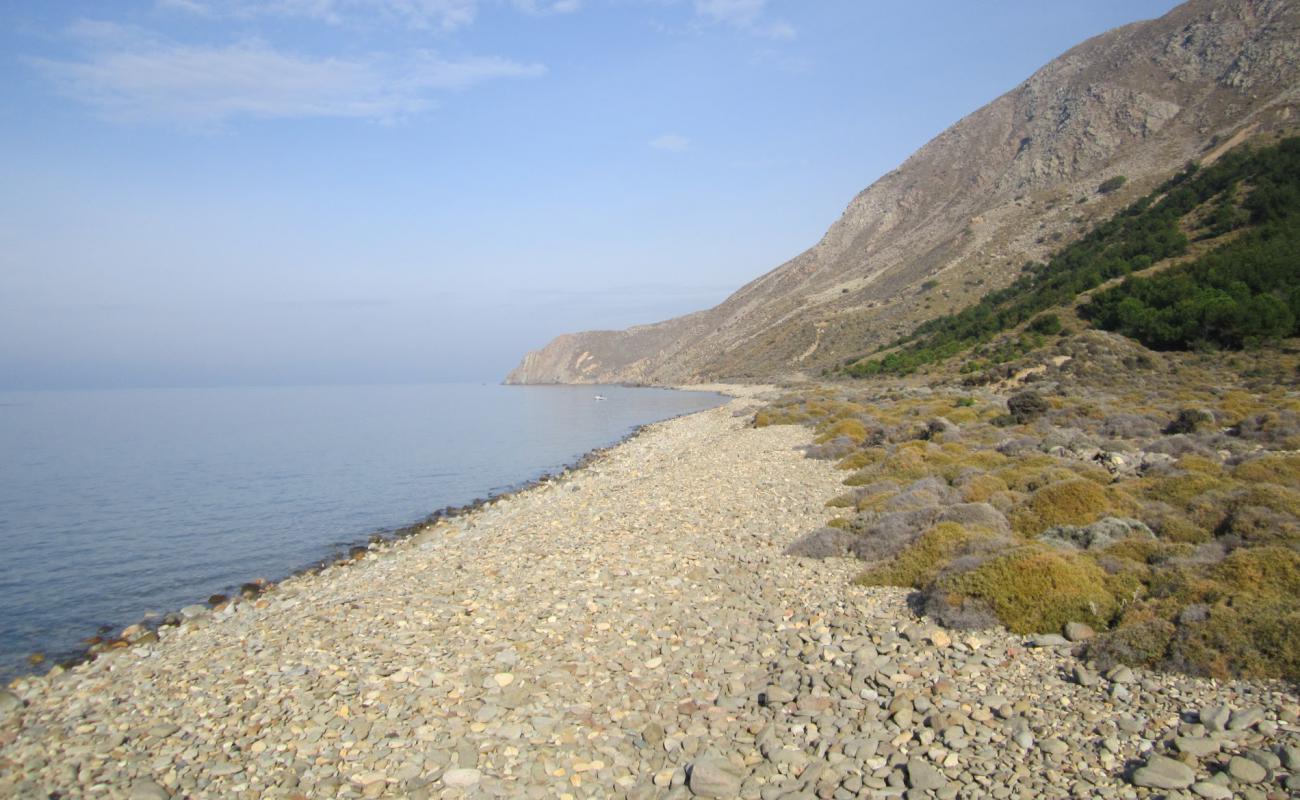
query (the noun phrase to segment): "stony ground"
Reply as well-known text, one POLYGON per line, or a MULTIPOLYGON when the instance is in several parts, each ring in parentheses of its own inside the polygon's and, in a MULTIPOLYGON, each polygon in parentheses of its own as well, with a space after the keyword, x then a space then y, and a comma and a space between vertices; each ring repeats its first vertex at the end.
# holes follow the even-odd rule
POLYGON ((188 622, 56 677, 19 681, 0 697, 0 797, 746 797, 1286 797, 1300 763, 1300 702, 1283 686, 1217 683, 1128 671, 1099 676, 1076 662, 1059 636, 1030 641, 995 630, 973 634, 942 631, 909 614, 903 592, 850 586, 860 562, 801 560, 780 555, 784 546, 831 516, 822 504, 843 478, 829 464, 801 457, 809 432, 798 427, 746 428, 741 399, 727 407, 654 426, 589 467, 323 573, 290 579, 268 594, 208 611, 190 609, 188 622))

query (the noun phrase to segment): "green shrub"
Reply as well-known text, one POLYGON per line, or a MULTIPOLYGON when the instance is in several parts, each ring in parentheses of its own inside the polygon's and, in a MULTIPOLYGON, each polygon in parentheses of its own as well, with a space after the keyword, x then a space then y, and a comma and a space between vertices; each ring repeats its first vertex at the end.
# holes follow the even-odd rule
POLYGON ((1109 513, 1115 513, 1121 510, 1111 493, 1105 488, 1090 480, 1079 478, 1075 478, 1050 484, 1034 492, 1026 503, 1012 513, 1011 518, 1014 530, 1023 535, 1034 536, 1051 527, 1059 525, 1086 525, 1109 513))
POLYGON ((1010 397, 1007 402, 1009 413, 1016 422, 1022 424, 1031 421, 1050 410, 1050 406, 1046 400, 1033 390, 1025 390, 1010 397))
POLYGON ((1054 313, 1047 313, 1034 318, 1030 323, 1028 327, 1033 332, 1047 336, 1057 335, 1062 329, 1062 324, 1058 315, 1054 313))
POLYGON ((1014 633, 1055 632, 1071 621, 1081 621, 1100 628, 1105 628, 1117 606, 1116 600, 1105 587, 1105 574, 1093 560, 1081 554, 1065 553, 1032 543, 986 561, 968 571, 953 572, 940 576, 926 592, 942 595, 949 605, 958 605, 966 598, 978 599, 991 607, 1005 626, 1014 633))
POLYGON ((1121 175, 1117 175, 1102 182, 1098 187, 1098 192, 1103 195, 1111 193, 1119 189, 1126 184, 1127 180, 1126 176, 1121 175))

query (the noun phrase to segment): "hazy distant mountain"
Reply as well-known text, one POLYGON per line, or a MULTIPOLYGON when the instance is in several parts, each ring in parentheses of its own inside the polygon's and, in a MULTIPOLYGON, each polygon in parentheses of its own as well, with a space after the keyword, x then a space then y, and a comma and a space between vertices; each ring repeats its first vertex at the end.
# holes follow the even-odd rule
POLYGON ((563 335, 526 357, 507 379, 510 383, 601 382, 689 383, 717 379, 781 378, 813 373, 895 338, 923 320, 968 303, 1012 281, 1027 260, 1040 259, 1192 160, 1208 161, 1243 139, 1300 125, 1300 4, 1291 0, 1192 0, 1157 20, 1127 25, 1082 43, 1051 62, 1020 85, 952 126, 857 196, 817 245, 745 286, 715 308, 652 325, 563 335), (1097 187, 1119 175, 1128 181, 1108 195, 1097 187))

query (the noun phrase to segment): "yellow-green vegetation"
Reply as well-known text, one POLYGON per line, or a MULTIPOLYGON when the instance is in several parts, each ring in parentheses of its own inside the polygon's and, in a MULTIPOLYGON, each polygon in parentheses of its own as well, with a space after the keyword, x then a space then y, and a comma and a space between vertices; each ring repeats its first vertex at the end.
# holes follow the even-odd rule
MULTIPOLYGON (((1129 374, 1117 358, 1070 390, 1040 390, 1049 409, 1032 421, 1018 424, 997 401, 956 391, 920 393, 906 386, 849 391, 837 386, 790 396, 755 416, 755 424, 804 424, 819 443, 839 442, 843 449, 833 453, 850 489, 827 502, 841 514, 829 524, 864 538, 861 553, 889 553, 871 562, 858 583, 915 588, 926 611, 945 624, 980 626, 997 620, 1018 633, 1053 632, 1069 621, 1089 622, 1101 632, 1088 652, 1102 664, 1120 662, 1219 677, 1300 678, 1300 452, 1300 346, 1281 353, 1238 352, 1231 360, 1199 354, 1161 355, 1160 369, 1129 374), (1012 536, 968 522, 994 513, 987 508, 952 509, 958 503, 990 505, 1008 518, 1012 536), (908 529, 907 515, 932 509, 965 519, 908 529), (1049 543, 1037 538, 1050 527, 1100 525, 1049 543), (1179 431, 1182 410, 1203 413, 1208 423, 1179 431), (1119 470, 1090 454, 1116 450, 1124 456, 1119 470), (1089 549, 1093 530, 1120 530, 1089 549), (940 416, 959 427, 957 433, 934 419, 940 416)), ((1069 352, 1083 365, 1110 344, 1093 339, 1069 352)))
POLYGON ((815 439, 815 443, 823 443, 839 437, 846 437, 857 443, 863 442, 868 434, 867 428, 861 420, 852 418, 841 418, 820 423, 816 428, 820 435, 815 439))
POLYGON ((933 476, 952 482, 966 469, 987 470, 1006 463, 1006 457, 992 450, 972 450, 963 443, 953 442, 937 443, 921 440, 894 445, 873 458, 844 482, 848 485, 864 485, 881 480, 893 480, 902 483, 933 476))
POLYGON ((968 528, 952 522, 944 522, 930 528, 921 535, 914 544, 887 563, 875 566, 858 577, 857 582, 864 585, 888 585, 915 588, 921 588, 933 581, 948 562, 965 551, 975 542, 992 540, 998 536, 995 532, 976 527, 968 528))
POLYGON ((1106 626, 1117 607, 1117 602, 1106 586, 1106 574, 1093 559, 1080 554, 1062 552, 1036 543, 1017 547, 1004 554, 990 559, 969 571, 941 575, 932 590, 955 606, 964 598, 976 598, 988 604, 1007 628, 1017 633, 1060 630, 1068 621, 1080 621, 1102 627, 1106 626))
POLYGON ((1289 454, 1267 455, 1243 462, 1233 470, 1233 477, 1244 482, 1300 486, 1300 454, 1290 453, 1289 454))
POLYGON ((1008 491, 1010 487, 1002 478, 995 474, 981 473, 972 476, 961 484, 962 498, 967 502, 987 502, 999 493, 1008 491))
POLYGON ((1026 502, 1012 513, 1011 522, 1015 531, 1026 536, 1035 536, 1052 527, 1060 525, 1085 525, 1107 515, 1121 515, 1130 505, 1118 492, 1083 478, 1072 478, 1051 483, 1035 491, 1026 502))

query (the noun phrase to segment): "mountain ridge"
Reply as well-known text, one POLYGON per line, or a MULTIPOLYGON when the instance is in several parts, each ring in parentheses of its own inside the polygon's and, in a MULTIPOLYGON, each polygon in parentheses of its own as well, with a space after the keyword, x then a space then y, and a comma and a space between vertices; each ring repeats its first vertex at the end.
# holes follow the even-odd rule
POLYGON ((1300 116, 1300 12, 1285 0, 1193 0, 1154 20, 1126 25, 1076 45, 1007 92, 952 125, 853 198, 841 215, 813 247, 747 284, 714 308, 627 330, 569 333, 526 355, 507 383, 691 383, 714 380, 788 379, 814 374, 897 337, 923 321, 1012 282, 1025 261, 1038 259, 1175 170, 1226 140, 1292 127, 1300 116), (1123 175, 1126 187, 1110 195, 1095 191, 1101 181, 1123 175))

